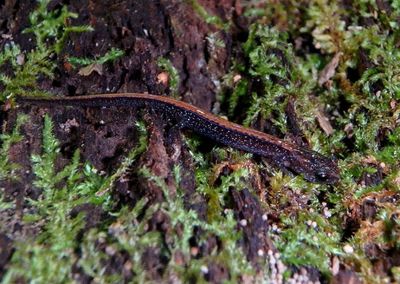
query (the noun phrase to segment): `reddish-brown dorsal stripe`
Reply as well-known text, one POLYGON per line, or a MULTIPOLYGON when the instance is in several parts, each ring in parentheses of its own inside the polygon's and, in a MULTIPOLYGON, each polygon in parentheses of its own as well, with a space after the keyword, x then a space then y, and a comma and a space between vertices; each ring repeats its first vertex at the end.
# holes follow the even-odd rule
POLYGON ((115 94, 102 94, 83 96, 49 98, 17 97, 17 102, 21 104, 30 104, 46 106, 65 105, 73 105, 87 107, 106 107, 110 106, 131 107, 143 107, 154 108, 167 114, 175 118, 181 127, 190 129, 200 134, 215 140, 223 144, 253 153, 266 157, 282 169, 286 171, 301 175, 308 180, 314 182, 333 184, 337 182, 339 178, 339 171, 335 162, 309 149, 304 148, 265 133, 233 123, 187 103, 164 96, 159 96, 141 93, 119 93, 115 94))

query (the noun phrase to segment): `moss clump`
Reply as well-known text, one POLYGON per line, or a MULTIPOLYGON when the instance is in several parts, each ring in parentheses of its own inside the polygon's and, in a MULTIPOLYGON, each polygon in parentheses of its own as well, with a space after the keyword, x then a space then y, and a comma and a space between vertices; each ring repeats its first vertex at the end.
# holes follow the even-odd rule
POLYGON ((34 49, 28 52, 22 51, 18 45, 14 43, 8 44, 0 54, 0 65, 10 64, 12 71, 7 73, 0 73, 0 82, 2 85, 2 91, 0 94, 0 102, 4 101, 16 95, 25 94, 28 90, 31 95, 43 93, 36 88, 36 82, 39 76, 43 75, 52 78, 54 70, 56 66, 56 62, 50 59, 51 55, 60 53, 66 39, 71 32, 85 32, 92 31, 91 26, 68 26, 68 18, 76 18, 78 15, 67 10, 65 6, 61 10, 49 11, 47 7, 51 0, 39 0, 37 9, 30 14, 29 19, 31 26, 23 31, 25 33, 32 33, 36 44, 34 49))
MULTIPOLYGON (((331 266, 330 261, 334 255, 359 272, 366 281, 381 281, 390 279, 390 275, 379 276, 370 272, 374 262, 364 250, 366 243, 361 237, 353 238, 354 258, 342 252, 342 237, 348 237, 346 231, 354 228, 342 229, 347 218, 364 225, 361 213, 353 220, 348 210, 362 210, 359 206, 361 200, 378 198, 398 191, 399 179, 399 111, 398 103, 400 90, 399 48, 399 29, 400 7, 396 1, 354 1, 350 3, 315 0, 309 1, 267 1, 264 6, 260 4, 247 7, 246 15, 258 23, 251 25, 249 36, 243 47, 244 58, 237 61, 227 82, 232 85, 232 77, 239 75, 240 80, 234 83, 233 96, 227 97, 230 114, 246 113, 241 119, 248 124, 261 119, 273 125, 283 134, 287 133, 284 109, 290 97, 294 99, 297 118, 306 138, 314 149, 320 152, 334 155, 339 159, 342 181, 334 187, 309 186, 300 179, 289 179, 276 174, 272 180, 268 206, 279 211, 282 220, 274 225, 279 229, 272 232, 276 244, 282 254, 281 258, 285 263, 300 266, 313 266, 329 277, 331 266), (307 207, 312 207, 313 213, 303 213, 302 209, 289 206, 298 192, 308 199, 307 207), (334 132, 326 134, 318 118, 322 111, 334 132), (323 68, 331 68, 331 74, 322 80, 323 68), (315 220, 317 230, 307 225, 307 220, 315 220), (325 205, 330 213, 328 217, 324 216, 325 205), (369 182, 373 176, 377 181, 369 182)), ((390 220, 399 204, 397 200, 393 200, 369 219, 374 230, 381 230, 376 239, 368 243, 397 251, 396 239, 397 223, 390 220), (388 232, 386 228, 393 228, 394 235, 388 232)), ((354 236, 365 235, 361 229, 355 229, 354 236)))
POLYGON ((179 74, 175 67, 173 66, 171 61, 165 58, 159 58, 157 63, 158 67, 167 72, 169 77, 168 80, 169 87, 171 92, 171 96, 177 99, 178 99, 178 92, 180 81, 179 74))
POLYGON ((46 115, 43 132, 43 146, 41 155, 32 155, 33 171, 35 176, 34 185, 41 190, 41 197, 37 200, 28 199, 26 205, 30 212, 23 216, 23 222, 26 226, 35 224, 41 228, 41 232, 36 236, 32 236, 27 239, 16 239, 14 243, 15 250, 4 278, 5 283, 11 283, 21 279, 29 281, 60 283, 72 278, 72 268, 78 257, 74 252, 79 246, 78 235, 82 230, 85 224, 84 220, 85 215, 81 213, 74 217, 70 216, 72 209, 84 204, 101 205, 104 209, 110 205, 108 195, 104 195, 100 197, 95 195, 96 191, 104 181, 104 177, 99 176, 94 168, 88 164, 81 165, 79 151, 75 152, 70 163, 59 171, 55 170, 55 163, 59 153, 59 144, 52 132, 53 125, 50 118, 46 115))

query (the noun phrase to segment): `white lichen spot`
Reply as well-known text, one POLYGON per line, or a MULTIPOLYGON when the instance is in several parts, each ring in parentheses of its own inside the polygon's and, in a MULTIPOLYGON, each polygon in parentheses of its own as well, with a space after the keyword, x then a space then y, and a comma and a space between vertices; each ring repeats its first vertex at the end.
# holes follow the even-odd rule
POLYGON ((257 252, 258 256, 262 257, 263 255, 264 257, 264 251, 261 249, 260 248, 257 252))
POLYGON ((203 265, 202 265, 200 269, 203 274, 208 274, 209 270, 207 266, 203 265))
POLYGON ((351 245, 347 244, 343 247, 343 251, 348 254, 352 254, 354 251, 354 249, 351 245))

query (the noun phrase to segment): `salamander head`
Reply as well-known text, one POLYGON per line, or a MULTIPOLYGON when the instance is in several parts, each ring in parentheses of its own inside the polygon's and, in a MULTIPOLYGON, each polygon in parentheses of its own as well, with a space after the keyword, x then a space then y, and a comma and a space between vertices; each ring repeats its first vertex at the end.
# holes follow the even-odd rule
POLYGON ((338 166, 331 160, 329 161, 330 165, 328 165, 324 164, 317 168, 315 168, 315 173, 314 171, 313 175, 305 176, 306 179, 313 182, 329 184, 334 184, 338 182, 340 178, 338 166))
POLYGON ((290 171, 303 176, 307 180, 315 183, 334 184, 338 182, 340 178, 339 171, 337 164, 331 159, 323 156, 315 152, 311 151, 306 151, 302 150, 301 154, 293 154, 285 160, 283 164, 284 168, 290 171))

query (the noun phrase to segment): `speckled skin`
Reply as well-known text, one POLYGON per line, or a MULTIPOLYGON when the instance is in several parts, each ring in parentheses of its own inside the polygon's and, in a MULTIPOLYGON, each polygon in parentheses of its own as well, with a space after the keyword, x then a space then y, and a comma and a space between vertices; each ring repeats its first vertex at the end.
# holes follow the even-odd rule
POLYGON ((20 104, 30 104, 46 106, 59 105, 73 105, 89 107, 106 107, 111 106, 140 107, 151 108, 164 113, 177 121, 180 127, 190 129, 200 134, 210 138, 222 144, 266 157, 278 165, 281 169, 295 174, 299 174, 309 181, 319 183, 335 184, 339 179, 339 171, 337 166, 334 161, 313 151, 282 140, 276 137, 253 129, 247 128, 220 118, 210 113, 201 110, 191 105, 168 97, 137 93, 120 93, 116 94, 104 94, 85 96, 81 96, 58 98, 40 98, 18 97, 16 101, 20 104))

